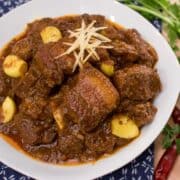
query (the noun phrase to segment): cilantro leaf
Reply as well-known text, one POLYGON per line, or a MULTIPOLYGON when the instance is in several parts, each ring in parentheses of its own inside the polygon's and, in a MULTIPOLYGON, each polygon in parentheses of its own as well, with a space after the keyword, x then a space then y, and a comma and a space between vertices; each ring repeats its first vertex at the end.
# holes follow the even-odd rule
POLYGON ((162 134, 163 132, 163 135, 167 136, 171 138, 173 137, 172 127, 168 124, 167 124, 163 130, 162 134))
POLYGON ((180 134, 180 125, 176 124, 174 126, 170 126, 168 123, 163 130, 163 132, 162 132, 164 136, 162 143, 163 148, 167 149, 168 148, 171 146, 174 140, 175 138, 176 140, 176 136, 180 134))
POLYGON ((166 28, 168 33, 169 42, 173 49, 176 45, 176 40, 178 39, 178 35, 177 32, 173 29, 169 27, 169 24, 166 28))
POLYGON ((179 135, 180 133, 180 125, 176 124, 175 124, 172 129, 171 132, 172 130, 173 135, 179 135))
POLYGON ((167 148, 171 147, 172 143, 173 142, 171 137, 167 135, 168 136, 165 136, 162 142, 162 144, 163 148, 167 149, 167 148))

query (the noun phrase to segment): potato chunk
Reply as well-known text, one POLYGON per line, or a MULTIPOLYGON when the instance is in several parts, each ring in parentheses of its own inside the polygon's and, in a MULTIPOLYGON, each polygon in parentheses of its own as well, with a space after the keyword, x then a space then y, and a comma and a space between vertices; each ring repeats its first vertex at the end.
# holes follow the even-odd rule
POLYGON ((46 44, 52 42, 56 42, 62 38, 62 35, 59 29, 54 26, 48 26, 42 30, 40 34, 42 39, 45 45, 46 44))
POLYGON ((28 66, 26 62, 17 56, 13 55, 8 55, 5 59, 3 63, 3 69, 6 75, 11 76, 9 77, 17 78, 23 76, 26 72, 28 68, 28 66))
POLYGON ((129 139, 137 137, 139 135, 139 131, 138 127, 133 120, 129 119, 128 116, 121 115, 117 115, 115 116, 114 116, 111 122, 111 126, 112 134, 121 138, 129 139))
POLYGON ((53 112, 53 116, 60 130, 62 130, 64 127, 64 122, 61 111, 59 110, 61 109, 55 109, 53 112))
POLYGON ((114 66, 110 64, 105 63, 101 63, 101 67, 100 67, 102 72, 106 75, 108 76, 112 76, 114 73, 114 66))
POLYGON ((12 98, 8 97, 6 97, 2 105, 2 109, 3 123, 6 123, 10 121, 10 119, 11 121, 15 113, 16 109, 16 107, 15 103, 12 98))

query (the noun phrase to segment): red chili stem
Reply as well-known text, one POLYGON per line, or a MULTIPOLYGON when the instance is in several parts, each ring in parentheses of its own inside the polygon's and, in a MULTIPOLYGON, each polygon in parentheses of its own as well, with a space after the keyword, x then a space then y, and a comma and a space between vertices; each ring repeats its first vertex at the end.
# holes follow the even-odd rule
POLYGON ((177 157, 177 152, 176 145, 174 142, 173 145, 165 151, 165 152, 161 158, 156 168, 154 175, 154 180, 167 180, 167 178, 175 162, 177 157))

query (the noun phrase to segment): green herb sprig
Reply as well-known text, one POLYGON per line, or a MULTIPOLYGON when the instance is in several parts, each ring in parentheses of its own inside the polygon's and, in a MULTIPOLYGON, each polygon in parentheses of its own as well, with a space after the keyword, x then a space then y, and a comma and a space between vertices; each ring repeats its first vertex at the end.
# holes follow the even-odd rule
MULTIPOLYGON (((180 51, 180 47, 178 46, 177 45, 176 40, 179 39, 180 39, 180 4, 175 3, 173 4, 168 0, 118 0, 118 1, 128 5, 131 8, 137 11, 143 15, 146 18, 150 20, 152 20, 152 18, 157 18, 163 21, 163 24, 166 30, 168 35, 169 43, 174 51, 177 52, 179 52, 180 51)), ((179 63, 180 61, 180 57, 178 57, 179 63)))
POLYGON ((167 149, 167 148, 171 147, 172 143, 175 141, 177 149, 177 152, 180 153, 180 138, 177 136, 180 135, 180 125, 176 124, 176 125, 171 126, 168 124, 167 124, 164 129, 162 133, 163 133, 164 137, 163 136, 163 140, 162 142, 163 148, 167 149))

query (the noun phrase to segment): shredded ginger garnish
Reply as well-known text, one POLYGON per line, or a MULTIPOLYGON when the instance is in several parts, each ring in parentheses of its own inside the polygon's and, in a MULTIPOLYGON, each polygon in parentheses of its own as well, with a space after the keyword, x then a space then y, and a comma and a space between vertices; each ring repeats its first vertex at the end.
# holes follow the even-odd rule
POLYGON ((97 52, 96 53, 96 48, 110 49, 114 47, 112 46, 103 44, 106 43, 111 42, 111 40, 98 32, 99 31, 100 31, 107 28, 108 27, 94 27, 95 22, 96 23, 95 19, 91 24, 87 25, 85 23, 82 19, 81 28, 76 29, 73 31, 69 30, 70 36, 68 37, 73 38, 75 38, 75 41, 73 43, 63 42, 68 46, 70 46, 64 53, 56 57, 57 60, 58 58, 68 54, 73 53, 74 56, 76 60, 73 67, 73 72, 75 71, 78 66, 82 69, 84 64, 88 61, 90 57, 92 57, 97 60, 100 60, 100 58, 97 52))

